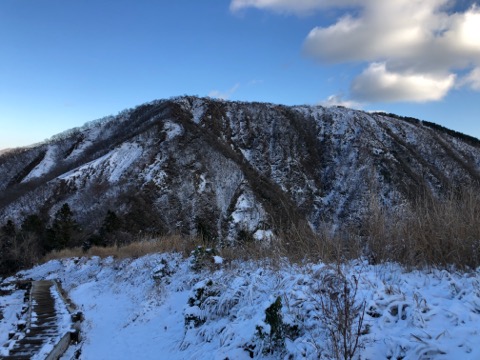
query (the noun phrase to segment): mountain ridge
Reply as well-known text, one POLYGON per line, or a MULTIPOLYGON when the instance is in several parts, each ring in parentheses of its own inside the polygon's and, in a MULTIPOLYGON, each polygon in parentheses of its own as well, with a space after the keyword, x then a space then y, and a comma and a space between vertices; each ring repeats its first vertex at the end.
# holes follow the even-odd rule
POLYGON ((371 113, 339 107, 326 108, 319 106, 290 106, 262 103, 235 102, 188 96, 169 99, 153 101, 52 137, 49 141, 32 147, 16 149, 0 155, 0 224, 10 219, 19 224, 29 214, 40 213, 48 223, 63 203, 68 203, 87 234, 98 230, 108 209, 115 209, 134 232, 205 234, 211 241, 232 243, 247 238, 260 238, 267 233, 281 233, 293 227, 304 227, 315 233, 325 225, 361 224, 372 196, 377 196, 384 205, 394 208, 427 192, 437 195, 460 185, 478 184, 480 180, 480 140, 428 122, 381 113, 371 113))

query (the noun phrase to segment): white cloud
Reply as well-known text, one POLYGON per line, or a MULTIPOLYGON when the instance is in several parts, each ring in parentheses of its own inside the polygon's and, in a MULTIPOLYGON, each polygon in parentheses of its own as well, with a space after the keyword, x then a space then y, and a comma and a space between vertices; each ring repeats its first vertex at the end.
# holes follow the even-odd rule
POLYGON ((208 95, 209 97, 216 98, 220 99, 225 100, 229 99, 238 89, 240 86, 240 84, 236 83, 233 87, 228 90, 223 92, 218 90, 212 90, 208 95))
POLYGON ((230 7, 234 10, 252 7, 280 12, 301 13, 327 8, 354 7, 355 11, 351 13, 343 13, 332 25, 316 27, 310 31, 304 42, 304 53, 321 63, 341 63, 350 62, 367 63, 366 68, 351 84, 352 98, 364 101, 432 101, 441 99, 452 89, 460 71, 471 71, 470 75, 462 81, 473 89, 480 90, 478 83, 478 70, 471 70, 480 68, 480 8, 475 4, 463 10, 454 7, 460 0, 309 0, 233 0, 230 7))
POLYGON ((326 100, 320 101, 319 104, 320 105, 327 107, 336 106, 343 106, 349 108, 360 109, 364 106, 360 103, 355 101, 343 99, 342 95, 336 94, 338 95, 333 95, 329 96, 326 100))
POLYGON ((423 102, 441 100, 454 85, 455 81, 455 75, 449 74, 442 76, 436 76, 425 74, 404 74, 387 71, 385 63, 373 63, 361 74, 353 81, 351 89, 353 98, 366 101, 381 102, 402 101, 423 102))
POLYGON ((266 10, 271 10, 276 12, 285 13, 308 14, 315 10, 334 6, 339 7, 356 5, 362 1, 359 0, 232 0, 230 6, 231 11, 235 12, 250 7, 266 10))
POLYGON ((460 83, 459 81, 459 86, 468 86, 472 89, 475 90, 480 91, 480 67, 476 67, 478 68, 473 69, 468 75, 461 79, 460 83))
POLYGON ((471 48, 474 52, 480 51, 480 9, 474 5, 469 11, 462 15, 456 24, 456 34, 461 44, 467 48, 471 48))

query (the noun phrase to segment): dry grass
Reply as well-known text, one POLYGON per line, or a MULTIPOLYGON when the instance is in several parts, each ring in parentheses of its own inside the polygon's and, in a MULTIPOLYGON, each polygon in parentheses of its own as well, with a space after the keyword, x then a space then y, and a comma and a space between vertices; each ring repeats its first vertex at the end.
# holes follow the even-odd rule
POLYGON ((150 239, 141 239, 124 246, 110 246, 106 247, 96 246, 92 247, 86 252, 80 247, 51 252, 44 257, 43 261, 73 257, 77 257, 88 256, 86 257, 97 256, 103 258, 111 256, 121 259, 128 258, 137 258, 148 254, 166 252, 178 252, 188 256, 198 242, 196 238, 184 237, 177 235, 166 236, 150 239))
POLYGON ((408 266, 420 267, 429 266, 443 266, 454 265, 459 268, 475 268, 480 266, 480 194, 473 189, 465 189, 452 192, 442 199, 426 196, 418 199, 403 210, 393 213, 374 202, 371 207, 370 216, 366 219, 364 231, 367 236, 367 248, 368 254, 374 262, 395 261, 408 266))
MULTIPOLYGON (((472 269, 480 266, 480 194, 473 189, 453 192, 441 199, 426 195, 401 209, 393 211, 381 205, 377 199, 372 199, 367 216, 361 229, 346 229, 334 232, 327 226, 314 235, 307 225, 296 227, 272 240, 266 241, 250 241, 215 250, 228 262, 232 260, 263 260, 272 265, 280 267, 287 258, 290 262, 321 261, 328 263, 337 263, 365 256, 373 263, 392 261, 400 263, 408 267, 448 266, 453 265, 461 269, 472 269)), ((163 252, 178 252, 187 256, 199 245, 203 245, 200 239, 175 235, 150 239, 143 239, 124 246, 94 247, 85 252, 80 248, 68 249, 46 255, 43 261, 70 257, 93 256, 123 258, 136 258, 147 254, 163 252)))
POLYGON ((281 267, 287 259, 289 263, 300 263, 321 261, 325 263, 338 263, 360 257, 362 253, 361 249, 356 237, 351 236, 349 232, 333 233, 327 225, 314 235, 307 225, 301 227, 294 227, 287 233, 282 233, 274 239, 261 241, 250 241, 230 247, 219 249, 219 253, 227 262, 233 260, 250 260, 261 261, 274 267, 281 267))
MULTIPOLYGON (((228 263, 234 260, 250 260, 263 261, 274 267, 280 267, 287 258, 291 262, 315 261, 320 260, 328 263, 346 260, 350 258, 358 257, 360 253, 357 248, 353 255, 351 250, 347 250, 347 238, 341 238, 337 236, 331 236, 326 230, 320 234, 314 235, 305 229, 295 229, 290 232, 269 241, 251 241, 236 245, 217 248, 216 252, 228 263)), ((75 257, 85 257, 97 256, 104 258, 111 256, 118 259, 131 258, 137 258, 149 254, 167 252, 178 252, 187 257, 198 246, 204 246, 203 242, 198 238, 177 235, 148 239, 142 239, 124 246, 111 246, 105 247, 95 246, 86 251, 79 247, 55 251, 48 254, 41 261, 46 262, 51 260, 75 257)))
POLYGON ((221 254, 233 259, 267 259, 274 264, 281 264, 283 259, 287 259, 291 262, 314 261, 322 261, 326 263, 338 263, 366 256, 372 264, 390 261, 397 262, 410 268, 429 267, 433 266, 446 267, 453 265, 459 269, 474 269, 480 266, 480 193, 474 188, 468 187, 452 191, 439 199, 429 194, 419 197, 413 202, 393 211, 380 203, 376 197, 372 198, 367 215, 360 229, 348 228, 333 232, 327 223, 316 235, 306 226, 294 228, 269 244, 260 244, 256 242, 243 244, 231 249, 223 249, 221 254))

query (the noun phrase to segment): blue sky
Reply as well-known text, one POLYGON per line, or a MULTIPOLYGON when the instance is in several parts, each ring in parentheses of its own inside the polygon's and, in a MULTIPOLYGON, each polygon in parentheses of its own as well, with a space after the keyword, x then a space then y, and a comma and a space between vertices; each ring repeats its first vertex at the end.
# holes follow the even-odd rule
POLYGON ((226 98, 234 100, 259 101, 287 104, 337 104, 369 110, 381 110, 431 121, 480 138, 480 9, 472 0, 393 0, 385 2, 374 0, 33 0, 0 0, 0 149, 39 142, 59 132, 152 100, 185 94, 226 98))

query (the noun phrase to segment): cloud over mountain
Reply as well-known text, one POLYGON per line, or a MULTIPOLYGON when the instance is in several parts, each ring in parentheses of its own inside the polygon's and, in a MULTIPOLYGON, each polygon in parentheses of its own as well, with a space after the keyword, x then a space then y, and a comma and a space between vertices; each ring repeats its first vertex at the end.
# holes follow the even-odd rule
POLYGON ((351 86, 351 93, 354 98, 363 101, 385 102, 396 101, 406 101, 419 102, 434 101, 442 99, 453 86, 455 81, 455 75, 451 74, 443 76, 437 76, 427 73, 397 73, 389 71, 386 67, 386 63, 373 63, 358 76, 354 80, 351 86))
POLYGON ((236 10, 251 7, 279 12, 302 14, 332 8, 348 8, 332 24, 313 28, 304 40, 304 54, 323 64, 331 64, 351 62, 365 64, 365 69, 351 82, 351 96, 353 100, 370 102, 381 101, 409 101, 420 102, 440 100, 454 87, 468 86, 475 90, 480 90, 480 7, 474 3, 460 7, 460 1, 446 0, 394 0, 388 1, 366 0, 346 0, 342 1, 316 0, 292 1, 286 0, 232 0, 231 9, 236 10), (459 72, 468 72, 466 77, 459 76, 459 72))

